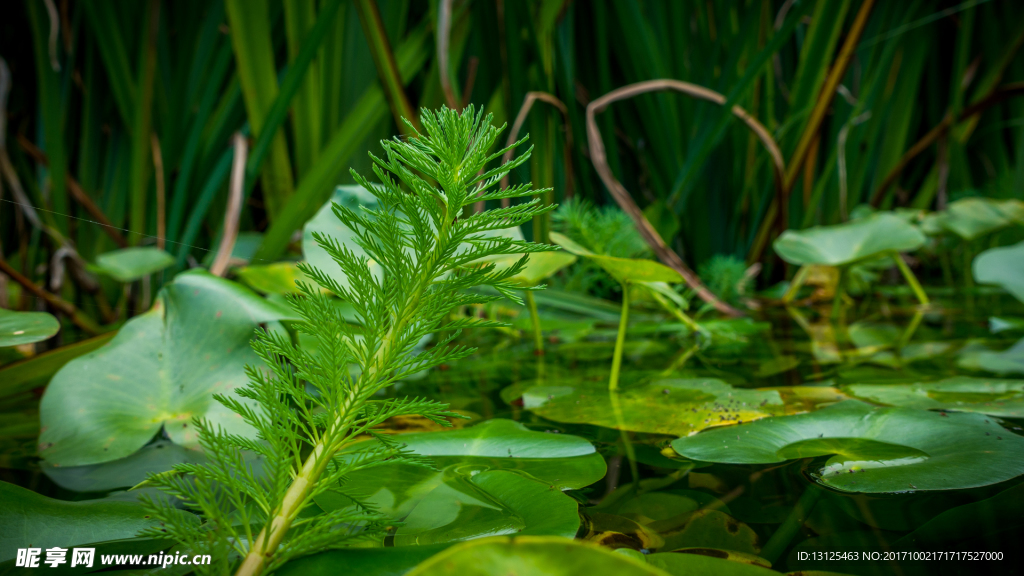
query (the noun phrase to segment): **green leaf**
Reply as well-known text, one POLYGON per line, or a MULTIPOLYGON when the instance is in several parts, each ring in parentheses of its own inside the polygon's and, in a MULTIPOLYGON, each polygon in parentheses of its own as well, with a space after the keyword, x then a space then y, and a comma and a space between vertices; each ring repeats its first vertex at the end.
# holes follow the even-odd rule
POLYGON ((1024 374, 1024 338, 1005 350, 999 352, 969 344, 962 349, 957 359, 957 366, 965 369, 983 371, 999 375, 1024 374))
POLYGON ((40 404, 41 425, 40 454, 48 463, 65 466, 94 464, 124 458, 142 447, 163 429, 173 442, 195 449, 196 432, 191 420, 198 416, 235 433, 251 434, 241 418, 213 399, 213 393, 226 394, 247 382, 244 366, 260 364, 258 358, 248 345, 258 324, 291 317, 289 312, 265 301, 243 287, 199 270, 179 275, 174 282, 162 290, 153 309, 129 321, 107 346, 68 363, 53 379, 40 404))
POLYGON ((174 257, 161 249, 153 247, 132 247, 104 253, 97 257, 95 267, 98 272, 109 276, 120 282, 131 282, 164 269, 174 263, 174 257))
POLYGON ((0 308, 0 347, 17 346, 46 340, 58 332, 60 328, 58 320, 50 314, 43 312, 24 312, 12 311, 0 308))
POLYGON ((315 283, 300 270, 295 262, 278 262, 273 264, 248 266, 239 268, 234 271, 240 281, 256 291, 265 294, 290 294, 299 292, 296 282, 301 281, 311 286, 315 283))
MULTIPOLYGON (((606 473, 604 460, 585 439, 574 436, 530 431, 521 424, 509 420, 495 419, 462 430, 406 434, 396 437, 413 453, 428 457, 436 470, 408 464, 389 464, 349 475, 341 491, 360 494, 362 500, 378 506, 383 513, 404 523, 394 536, 396 545, 432 544, 496 534, 535 534, 573 536, 580 527, 576 500, 562 494, 562 490, 582 488, 600 479, 606 473)), ((329 511, 349 506, 352 502, 342 494, 328 492, 316 498, 318 506, 329 511)))
POLYGON ((998 285, 1024 303, 1024 241, 1012 246, 992 248, 983 252, 976 257, 972 266, 974 278, 978 283, 998 285))
MULTIPOLYGON (((366 257, 366 253, 355 241, 355 234, 337 218, 333 211, 334 203, 356 210, 363 208, 377 208, 377 198, 359 185, 337 186, 331 199, 323 205, 313 218, 308 221, 303 229, 302 244, 304 258, 309 264, 332 277, 343 287, 349 288, 349 281, 327 252, 318 244, 313 236, 314 232, 327 236, 346 247, 358 257, 366 257)), ((380 266, 371 259, 369 263, 370 269, 378 280, 382 272, 380 266)))
MULTIPOLYGON (((109 501, 93 501, 69 502, 52 499, 15 485, 0 481, 0 524, 4 529, 0 536, 0 562, 15 558, 18 548, 36 547, 40 548, 61 547, 66 548, 82 544, 134 537, 141 530, 152 527, 158 523, 148 518, 141 505, 131 502, 109 501)), ((191 522, 199 522, 194 517, 191 522)))
POLYGON ((124 458, 98 464, 79 466, 55 466, 44 461, 40 466, 46 475, 57 484, 63 488, 77 492, 105 492, 117 489, 126 489, 145 481, 150 473, 159 473, 169 471, 175 464, 204 462, 205 458, 201 452, 189 449, 166 440, 159 440, 143 448, 124 458))
POLYGON ((289 562, 274 572, 279 576, 337 576, 340 570, 363 576, 402 576, 417 565, 434 555, 450 547, 450 544, 433 544, 435 545, 368 548, 349 548, 324 552, 299 558, 289 562))
POLYGON ((610 428, 661 434, 686 435, 714 426, 727 426, 783 413, 783 402, 777 391, 736 389, 721 380, 702 378, 698 379, 658 379, 633 385, 623 385, 617 392, 609 393, 605 380, 597 381, 572 380, 555 383, 541 383, 533 386, 525 385, 522 395, 523 407, 538 415, 557 422, 594 424, 610 428))
POLYGON ((571 253, 592 260, 599 265, 620 283, 635 282, 655 282, 680 283, 684 281, 681 275, 673 269, 653 260, 620 258, 593 253, 560 233, 552 232, 550 236, 552 241, 571 253))
POLYGON ((36 387, 44 385, 54 374, 68 362, 105 344, 117 334, 112 332, 61 347, 3 367, 0 371, 0 397, 5 397, 27 392, 36 387))
POLYGON ((937 226, 955 234, 965 240, 971 240, 1017 223, 1024 223, 1024 203, 1019 200, 998 200, 987 198, 971 197, 952 202, 945 211, 930 215, 928 227, 933 229, 937 226))
POLYGON ((945 510, 898 541, 897 545, 907 544, 923 548, 932 545, 954 544, 964 540, 979 538, 993 533, 1018 527, 1024 525, 1024 484, 1018 484, 986 499, 945 510))
POLYGON ((910 252, 918 249, 927 240, 919 229, 898 216, 887 213, 878 213, 858 220, 831 226, 818 226, 803 230, 787 230, 774 243, 775 250, 783 260, 796 265, 819 265, 842 266, 881 255, 889 251, 910 252))
POLYGON ((879 404, 927 410, 945 410, 965 412, 974 412, 1009 418, 1024 418, 1024 380, 997 380, 959 376, 935 382, 904 384, 853 384, 842 387, 844 391, 853 396, 879 404))
MULTIPOLYGON (((574 263, 578 259, 575 255, 560 251, 549 251, 530 254, 527 264, 520 273, 513 277, 511 280, 524 287, 534 287, 564 268, 574 263)), ((512 266, 520 259, 522 255, 508 255, 493 259, 498 271, 512 266)))
POLYGON ((819 482, 832 488, 852 492, 903 492, 919 490, 947 490, 985 486, 1007 480, 1024 473, 1024 439, 1004 429, 991 419, 979 414, 955 413, 944 414, 905 408, 874 408, 860 401, 848 400, 808 414, 769 418, 736 428, 709 431, 673 441, 672 446, 681 455, 699 461, 744 464, 769 464, 791 459, 834 455, 813 470, 819 482))
POLYGON ((767 571, 765 566, 756 564, 746 555, 730 550, 723 550, 706 547, 700 547, 692 551, 685 549, 681 550, 677 553, 658 553, 647 556, 647 562, 673 575, 766 576, 775 572, 767 571))
POLYGON ((408 576, 436 576, 456 574, 463 576, 489 576, 497 574, 543 574, 547 576, 554 576, 586 574, 596 576, 667 576, 668 572, 601 547, 566 538, 525 536, 520 538, 498 537, 477 540, 456 545, 424 562, 408 573, 408 576))

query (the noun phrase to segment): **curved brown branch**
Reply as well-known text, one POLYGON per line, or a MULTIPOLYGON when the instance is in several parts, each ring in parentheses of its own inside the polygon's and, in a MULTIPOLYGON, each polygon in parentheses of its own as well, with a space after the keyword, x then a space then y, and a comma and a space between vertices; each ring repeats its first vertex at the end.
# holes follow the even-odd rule
POLYGON ((941 122, 934 127, 908 150, 904 154, 873 193, 870 199, 870 204, 876 207, 880 204, 889 188, 895 183, 899 176, 912 160, 946 134, 955 125, 981 113, 988 108, 1006 99, 1017 95, 1024 94, 1024 82, 1014 82, 995 88, 985 97, 966 108, 954 123, 952 115, 947 114, 941 122))
MULTIPOLYGON (((601 112, 611 103, 654 91, 672 90, 721 105, 725 104, 726 98, 722 94, 694 84, 675 80, 653 80, 629 85, 605 94, 588 105, 586 113, 588 143, 591 160, 603 182, 622 209, 631 216, 639 232, 661 261, 681 274, 688 284, 705 301, 724 313, 735 316, 742 315, 739 311, 722 301, 703 285, 698 275, 689 268, 675 252, 671 250, 646 218, 628 191, 614 176, 607 162, 606 153, 600 131, 595 119, 596 114, 601 112)), ((751 129, 764 146, 772 158, 776 185, 781 185, 785 167, 781 151, 765 127, 739 106, 733 106, 731 112, 751 129)))
MULTIPOLYGON (((536 91, 532 91, 527 93, 514 121, 506 142, 506 147, 510 146, 515 142, 522 127, 535 101, 539 100, 548 103, 555 107, 561 112, 565 126, 566 140, 565 151, 566 177, 566 184, 565 197, 570 199, 573 195, 573 188, 571 152, 573 143, 572 138, 572 131, 568 115, 568 109, 562 101, 550 93, 536 91)), ((515 150, 509 149, 503 156, 502 163, 506 163, 512 159, 515 150)), ((507 173, 500 182, 500 189, 507 189, 509 177, 507 173)), ((510 199, 502 199, 502 207, 509 207, 510 199)))
POLYGON ((8 276, 19 284, 26 290, 46 302, 55 309, 65 313, 73 323, 87 333, 93 335, 99 335, 102 331, 91 318, 83 314, 72 304, 47 291, 33 283, 0 257, 0 271, 8 276))
POLYGON ((229 196, 225 212, 225 217, 221 241, 214 261, 210 268, 210 272, 217 276, 224 276, 227 270, 238 233, 243 193, 245 174, 245 168, 248 152, 248 143, 245 137, 240 133, 235 133, 233 137, 234 155, 229 190, 229 196))

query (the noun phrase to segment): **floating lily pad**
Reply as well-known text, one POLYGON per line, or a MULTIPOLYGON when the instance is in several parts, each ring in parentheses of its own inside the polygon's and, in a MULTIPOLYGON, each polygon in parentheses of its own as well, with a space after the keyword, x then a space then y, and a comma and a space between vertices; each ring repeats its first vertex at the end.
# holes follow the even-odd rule
POLYGON ((631 259, 608 256, 594 253, 565 236, 553 231, 550 235, 552 241, 570 253, 590 259, 600 266, 620 283, 633 282, 655 282, 678 283, 684 282, 682 276, 674 270, 656 261, 643 259, 631 259))
POLYGON ((1007 349, 1000 351, 991 350, 977 344, 970 344, 960 351, 957 361, 957 366, 961 368, 992 373, 999 375, 1024 374, 1024 339, 1021 339, 1007 349))
MULTIPOLYGON (((59 547, 68 548, 78 545, 117 539, 132 538, 140 531, 154 526, 157 521, 149 519, 143 507, 137 503, 112 501, 93 501, 71 502, 52 499, 15 485, 0 481, 0 526, 4 527, 0 534, 0 563, 15 558, 19 548, 44 548, 59 547)), ((183 512, 183 522, 188 519, 183 512)), ((197 524, 198 519, 192 517, 197 524)))
POLYGON ((95 267, 99 272, 109 276, 121 282, 131 282, 164 269, 173 264, 175 260, 173 256, 160 248, 152 247, 131 247, 104 253, 97 257, 95 267))
POLYGON ((1024 484, 1017 484, 989 498, 948 509, 942 512, 916 528, 913 532, 902 538, 899 543, 922 547, 953 544, 965 540, 982 537, 992 533, 1017 527, 1024 526, 1024 484))
POLYGON ((581 574, 596 576, 668 576, 669 573, 651 565, 601 547, 566 538, 524 536, 515 538, 499 537, 476 540, 456 545, 434 556, 408 572, 407 576, 449 576, 456 573, 462 576, 477 576, 542 574, 546 576, 575 576, 581 574))
POLYGON ((1016 223, 1024 223, 1024 202, 1017 200, 1001 200, 978 197, 971 197, 952 202, 945 211, 929 215, 929 228, 937 227, 953 233, 966 240, 971 240, 1006 227, 1016 223))
POLYGON ((1012 246, 992 248, 981 253, 974 259, 972 267, 975 280, 980 283, 998 285, 1024 303, 1024 241, 1012 246))
POLYGON ((561 381, 557 384, 542 383, 523 387, 522 400, 525 408, 545 418, 558 422, 590 424, 631 431, 675 435, 691 434, 709 427, 731 425, 783 413, 782 400, 777 392, 733 388, 721 380, 702 378, 698 379, 659 379, 631 386, 623 386, 616 392, 610 393, 603 382, 561 381))
POLYGON ((820 265, 843 266, 878 256, 890 251, 909 252, 918 249, 927 240, 918 228, 899 216, 887 213, 876 213, 858 220, 830 226, 820 226, 802 230, 787 230, 774 242, 774 249, 784 261, 797 265, 820 265))
MULTIPOLYGON (((535 534, 573 536, 579 528, 578 503, 561 491, 581 488, 599 480, 605 473, 605 461, 586 440, 575 436, 532 431, 513 421, 496 419, 456 431, 405 434, 400 437, 407 449, 429 458, 437 470, 404 464, 386 465, 349 475, 343 490, 359 494, 362 500, 374 504, 385 514, 403 523, 394 536, 395 545, 425 545, 499 534, 535 534)), ((317 504, 326 511, 351 505, 345 495, 329 492, 317 497, 317 504)))
POLYGON ((12 311, 0 308, 0 347, 15 346, 37 342, 48 339, 59 331, 60 325, 56 318, 50 314, 43 312, 24 312, 12 311))
POLYGON ((950 490, 990 485, 1024 474, 1024 439, 1005 430, 994 421, 980 414, 954 413, 945 414, 906 408, 875 408, 857 400, 850 400, 807 414, 765 419, 736 428, 715 430, 673 441, 672 447, 683 456, 700 461, 743 464, 769 464, 791 459, 832 455, 825 464, 817 469, 818 480, 824 485, 848 492, 902 492, 920 490, 950 490))
POLYGON ((995 416, 1014 418, 1024 418, 1024 380, 1002 380, 965 377, 955 377, 940 381, 908 384, 853 384, 844 386, 844 390, 853 396, 879 404, 929 410, 946 410, 983 413, 995 416))
POLYGON ((161 291, 152 310, 129 321, 108 345, 70 362, 54 376, 41 402, 40 455, 51 464, 64 466, 96 464, 126 457, 150 441, 163 427, 172 441, 192 449, 198 446, 192 419, 198 416, 233 433, 250 434, 251 430, 240 417, 212 398, 214 393, 226 394, 248 382, 244 366, 262 364, 248 344, 259 324, 290 317, 291 311, 274 306, 239 285, 201 271, 183 273, 161 291))

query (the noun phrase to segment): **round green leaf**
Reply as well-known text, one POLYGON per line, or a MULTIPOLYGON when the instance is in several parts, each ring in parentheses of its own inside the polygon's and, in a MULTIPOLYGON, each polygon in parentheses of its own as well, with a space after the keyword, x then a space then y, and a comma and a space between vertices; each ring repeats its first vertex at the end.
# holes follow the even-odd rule
POLYGON ((972 268, 975 280, 980 283, 998 285, 1024 303, 1024 241, 1012 246, 992 248, 983 252, 974 259, 972 268))
POLYGON ((851 384, 843 387, 844 391, 853 396, 879 404, 929 410, 945 410, 982 413, 1000 417, 1024 418, 1024 380, 1005 380, 964 377, 953 377, 941 381, 909 384, 851 384))
POLYGON ((787 230, 774 242, 774 249, 783 260, 796 265, 819 265, 842 266, 880 255, 888 251, 909 252, 918 249, 927 240, 918 228, 900 217, 889 213, 877 213, 867 217, 838 225, 813 227, 805 230, 787 230))
POLYGON ((24 312, 12 311, 0 308, 0 347, 17 346, 46 340, 58 332, 60 328, 60 324, 54 316, 44 312, 24 312))
POLYGON ((105 274, 121 282, 131 282, 164 269, 173 264, 175 260, 173 256, 161 249, 154 247, 131 247, 104 253, 97 257, 95 268, 101 273, 105 274))
POLYGON ((639 432, 679 435, 687 435, 713 426, 725 426, 784 413, 783 402, 778 392, 735 388, 718 379, 699 378, 695 379, 660 379, 620 388, 617 392, 609 393, 605 380, 595 381, 561 381, 557 385, 544 383, 526 387, 522 394, 523 407, 539 415, 557 422, 590 424, 639 432))
POLYGON ((736 428, 713 430, 673 441, 672 446, 681 455, 699 461, 742 464, 764 464, 781 462, 790 459, 833 455, 816 473, 820 482, 827 486, 848 492, 902 492, 918 490, 950 490, 990 485, 1024 474, 1024 439, 1004 429, 991 419, 979 414, 934 412, 903 408, 876 408, 857 400, 848 400, 808 414, 768 418, 736 428))
MULTIPOLYGON (((582 488, 604 477, 605 461, 588 441, 576 436, 531 431, 521 424, 509 420, 495 419, 462 430, 406 434, 398 437, 408 450, 428 458, 436 469, 406 464, 389 464, 348 475, 342 491, 360 495, 361 500, 377 506, 384 514, 404 523, 395 533, 396 545, 431 544, 498 534, 535 534, 573 536, 579 527, 578 503, 561 491, 582 488)), ((316 497, 317 505, 328 511, 351 506, 352 502, 343 494, 328 492, 316 497)))
POLYGON ((681 275, 673 269, 653 260, 620 258, 593 253, 565 236, 553 231, 550 235, 552 241, 570 253, 590 259, 599 265, 620 283, 633 282, 655 282, 680 283, 684 281, 681 275))
POLYGON ((1019 374, 1024 374, 1024 339, 1021 339, 1005 350, 999 351, 993 351, 977 344, 969 344, 961 350, 957 359, 957 366, 966 369, 988 372, 1000 375, 1019 374))
POLYGON ((407 576, 448 576, 456 573, 462 576, 490 576, 494 575, 521 576, 533 575, 562 576, 585 574, 595 576, 668 576, 667 572, 624 555, 615 553, 607 549, 565 538, 525 536, 516 538, 500 537, 481 539, 456 545, 432 557, 409 572, 407 576))
POLYGON ((1024 202, 1017 200, 999 200, 977 197, 971 197, 952 202, 945 211, 934 214, 935 223, 940 227, 959 236, 965 240, 972 240, 983 235, 993 232, 1015 223, 1024 222, 1024 202))
POLYGON ((163 428, 172 441, 189 448, 198 447, 192 418, 200 417, 231 432, 248 435, 252 432, 239 416, 214 400, 213 393, 226 394, 246 383, 245 365, 261 366, 261 361, 248 345, 256 327, 263 323, 290 317, 291 312, 271 304, 237 284, 197 270, 180 275, 160 293, 152 310, 127 322, 110 344, 66 364, 53 378, 40 404, 41 431, 39 453, 50 464, 65 466, 94 464, 124 458, 139 449, 163 428))
POLYGON ((157 522, 148 518, 142 506, 136 502, 113 501, 93 501, 71 502, 52 499, 15 485, 0 481, 0 525, 3 529, 0 533, 0 563, 16 557, 17 549, 31 547, 42 548, 61 547, 68 548, 78 545, 117 539, 132 538, 141 530, 155 526, 157 522))

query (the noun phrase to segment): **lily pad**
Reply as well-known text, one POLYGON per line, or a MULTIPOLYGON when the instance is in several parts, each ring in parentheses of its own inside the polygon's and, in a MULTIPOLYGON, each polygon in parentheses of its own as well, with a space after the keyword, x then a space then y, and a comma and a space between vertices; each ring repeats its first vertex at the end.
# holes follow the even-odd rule
POLYGON ((237 284, 200 271, 183 273, 161 291, 152 310, 127 322, 110 344, 66 364, 53 378, 40 404, 41 431, 39 453, 49 464, 65 466, 96 464, 126 457, 150 441, 163 428, 171 440, 190 449, 199 447, 192 419, 198 417, 231 432, 247 435, 253 433, 240 417, 212 398, 214 393, 226 394, 248 382, 245 365, 259 366, 262 362, 248 344, 259 324, 290 317, 292 312, 271 304, 237 284))
POLYGON ((132 247, 103 253, 97 257, 95 268, 99 272, 109 276, 120 282, 131 282, 164 269, 173 264, 175 260, 173 256, 160 248, 152 247, 132 247))
POLYGON ((142 506, 136 503, 116 501, 93 501, 71 502, 52 499, 15 485, 0 481, 0 526, 4 527, 0 535, 0 563, 15 558, 18 549, 31 547, 40 548, 61 547, 68 548, 78 545, 117 539, 132 538, 140 531, 154 526, 156 521, 148 518, 142 506))
POLYGON ((983 371, 999 375, 1024 374, 1024 339, 1021 339, 1005 350, 999 351, 991 350, 977 344, 969 344, 961 350, 957 359, 957 366, 965 369, 983 371))
POLYGON ((1024 380, 1002 380, 967 377, 953 377, 941 381, 905 384, 853 384, 842 387, 849 395, 880 404, 928 410, 945 410, 982 413, 1001 417, 1024 418, 1024 380))
MULTIPOLYGON (((386 465, 348 475, 343 491, 359 494, 361 499, 378 507, 383 513, 404 524, 398 528, 393 541, 398 545, 426 545, 500 534, 533 534, 573 536, 579 528, 578 503, 561 491, 582 488, 600 479, 605 474, 605 462, 590 443, 580 437, 531 431, 521 424, 508 420, 496 419, 456 431, 404 434, 400 438, 408 450, 429 458, 436 470, 405 464, 386 465)), ((317 497, 317 504, 327 511, 349 506, 352 502, 342 494, 329 492, 317 497)))
POLYGON ((50 314, 43 312, 24 312, 12 311, 0 308, 0 347, 15 346, 37 342, 48 339, 59 331, 60 325, 56 318, 50 314))
POLYGON ((1006 227, 1016 223, 1024 223, 1024 202, 1017 200, 1001 200, 978 197, 971 197, 952 202, 945 211, 929 215, 934 220, 929 226, 933 228, 936 226, 953 233, 966 240, 971 240, 1006 227))
POLYGON ((877 408, 856 400, 848 400, 808 414, 764 419, 738 428, 714 430, 673 441, 672 446, 681 455, 699 461, 742 464, 764 464, 782 462, 789 459, 833 455, 815 471, 821 484, 843 491, 872 493, 962 489, 990 485, 1024 474, 1024 439, 1005 430, 994 421, 980 414, 958 413, 945 414, 906 408, 877 408))
POLYGON ((341 572, 363 576, 402 576, 417 565, 451 546, 450 544, 437 544, 439 545, 365 548, 348 548, 328 551, 297 558, 288 562, 274 573, 279 576, 336 576, 341 572))
POLYGON ((668 572, 622 554, 618 554, 602 547, 566 538, 525 536, 516 538, 502 537, 482 539, 456 545, 434 556, 408 572, 408 576, 448 576, 452 574, 463 576, 475 576, 543 574, 547 576, 566 576, 584 574, 595 576, 668 576, 668 572))
POLYGON ((876 213, 858 220, 830 226, 820 226, 802 230, 787 230, 774 242, 774 249, 783 260, 796 265, 820 265, 843 266, 878 256, 890 251, 905 252, 915 251, 927 240, 919 229, 898 216, 888 213, 876 213))
POLYGON ((84 466, 54 466, 44 461, 40 464, 43 472, 58 485, 66 489, 78 492, 103 492, 129 488, 145 481, 149 473, 159 473, 169 470, 176 464, 205 462, 205 456, 200 452, 186 448, 165 440, 160 440, 144 447, 125 458, 104 463, 84 466))
POLYGON ((680 283, 684 281, 681 275, 673 269, 653 260, 622 258, 597 254, 587 249, 560 233, 552 232, 550 236, 552 241, 567 251, 578 256, 588 258, 600 266, 620 283, 635 282, 655 282, 680 283))
POLYGON ((623 386, 616 392, 610 394, 603 382, 561 381, 557 384, 538 384, 524 388, 522 396, 523 406, 538 415, 557 422, 592 424, 611 428, 642 432, 675 435, 691 434, 710 427, 732 425, 784 413, 783 404, 778 392, 734 388, 721 380, 705 378, 692 379, 659 379, 631 386, 623 386))
POLYGON ((981 253, 974 259, 972 267, 975 280, 980 283, 998 285, 1024 303, 1024 241, 1012 246, 992 248, 981 253))

